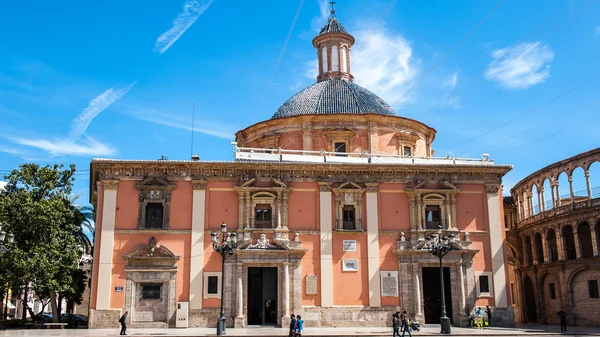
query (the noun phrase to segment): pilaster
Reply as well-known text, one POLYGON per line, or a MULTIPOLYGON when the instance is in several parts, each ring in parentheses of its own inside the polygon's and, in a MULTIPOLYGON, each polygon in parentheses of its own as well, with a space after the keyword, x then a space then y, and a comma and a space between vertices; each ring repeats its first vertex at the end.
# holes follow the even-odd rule
POLYGON ((500 203, 498 191, 499 189, 499 185, 486 185, 488 214, 489 220, 491 253, 492 257, 493 281, 494 295, 496 307, 503 308, 507 307, 508 305, 506 293, 506 278, 504 264, 503 232, 504 228, 501 222, 500 203))
POLYGON ((191 240, 190 263, 190 280, 189 309, 202 309, 203 287, 203 270, 204 260, 203 262, 205 220, 206 190, 207 181, 203 180, 192 180, 193 189, 192 202, 192 223, 191 240))
POLYGON ((112 291, 111 286, 113 259, 114 236, 116 217, 116 210, 117 192, 119 180, 103 180, 102 182, 104 197, 103 195, 102 216, 102 227, 100 233, 99 261, 98 268, 97 295, 96 310, 106 310, 110 309, 110 299, 112 291))
POLYGON ((320 251, 321 273, 320 277, 321 289, 321 307, 333 307, 333 267, 332 244, 333 234, 332 199, 331 184, 327 183, 319 183, 320 229, 320 251))
POLYGON ((381 288, 379 275, 380 273, 379 245, 378 236, 379 231, 378 214, 378 198, 377 188, 378 184, 373 184, 367 183, 366 197, 367 217, 367 254, 369 281, 369 301, 370 307, 381 307, 381 288))

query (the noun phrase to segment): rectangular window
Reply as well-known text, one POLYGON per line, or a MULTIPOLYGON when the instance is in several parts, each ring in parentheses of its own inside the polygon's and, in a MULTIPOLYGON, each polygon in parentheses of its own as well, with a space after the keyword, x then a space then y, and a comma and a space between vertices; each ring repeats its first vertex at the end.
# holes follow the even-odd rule
POLYGON ((267 204, 257 204, 255 208, 255 217, 254 228, 273 228, 272 214, 272 210, 271 205, 267 204))
POLYGON ((145 300, 151 300, 160 299, 161 297, 161 285, 159 284, 142 284, 142 299, 145 300))
POLYGON ((163 227, 163 203, 148 203, 146 206, 145 228, 149 228, 154 229, 158 228, 159 229, 163 227))
POLYGON ((217 294, 218 292, 218 276, 208 276, 208 286, 207 293, 210 294, 217 294))
POLYGON ((429 205, 425 207, 426 219, 426 224, 425 228, 428 229, 437 229, 437 226, 441 224, 441 211, 439 206, 435 205, 429 205))
POLYGON ((334 152, 339 153, 341 154, 336 154, 336 156, 346 156, 348 155, 342 154, 347 152, 347 147, 345 142, 338 142, 334 143, 334 152))
POLYGON ((403 146, 403 156, 408 156, 408 157, 412 156, 412 148, 408 146, 403 146))
POLYGON ((487 275, 480 275, 479 278, 479 290, 480 294, 488 294, 490 293, 489 276, 487 275))
POLYGON ((592 298, 599 298, 600 296, 599 297, 598 281, 596 280, 588 280, 588 285, 589 297, 592 298))
POLYGON ((343 207, 343 220, 342 229, 351 230, 357 229, 356 228, 355 215, 355 210, 354 206, 350 205, 346 205, 344 206, 343 207))
POLYGON ((549 283, 549 293, 550 299, 556 299, 556 295, 555 284, 553 283, 549 283))
POLYGON ((505 229, 508 229, 509 227, 508 219, 508 215, 504 215, 504 225, 505 229))

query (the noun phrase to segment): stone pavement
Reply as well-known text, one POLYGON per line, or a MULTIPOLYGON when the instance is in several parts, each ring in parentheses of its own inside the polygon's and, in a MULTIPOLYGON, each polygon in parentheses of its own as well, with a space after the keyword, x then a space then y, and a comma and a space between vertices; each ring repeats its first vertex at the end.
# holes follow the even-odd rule
MULTIPOLYGON (((600 336, 600 328, 571 327, 567 333, 562 333, 559 326, 521 325, 514 329, 502 328, 489 328, 475 329, 452 327, 452 336, 555 336, 559 335, 566 336, 600 336)), ((119 329, 98 329, 94 330, 80 329, 61 330, 53 329, 37 330, 31 329, 29 330, 8 330, 0 331, 0 336, 21 337, 43 337, 47 336, 84 337, 101 337, 118 336, 119 329)), ((392 336, 392 328, 306 328, 303 336, 325 336, 329 337, 340 336, 392 336)), ((193 329, 128 329, 128 335, 140 337, 166 336, 170 337, 179 336, 216 336, 216 329, 210 328, 195 328, 193 329)), ((287 336, 289 331, 285 328, 255 328, 235 329, 229 328, 226 336, 287 336)), ((442 336, 439 332, 439 326, 432 325, 422 328, 420 332, 413 331, 414 336, 442 336)))

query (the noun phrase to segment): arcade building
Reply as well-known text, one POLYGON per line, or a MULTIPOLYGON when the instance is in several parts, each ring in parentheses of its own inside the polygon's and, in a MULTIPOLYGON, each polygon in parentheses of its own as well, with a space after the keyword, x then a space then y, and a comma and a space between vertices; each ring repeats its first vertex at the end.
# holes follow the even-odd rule
POLYGON ((437 232, 440 225, 444 235, 455 234, 454 250, 444 257, 444 285, 448 316, 455 326, 467 326, 470 314, 479 306, 491 306, 496 326, 511 326, 515 322, 507 280, 501 179, 512 167, 495 163, 485 155, 480 159, 436 158, 432 147, 437 130, 418 121, 399 116, 383 99, 355 83, 351 68, 351 50, 355 39, 333 15, 313 41, 319 64, 317 82, 305 88, 283 103, 270 119, 237 131, 233 145, 235 159, 229 162, 190 160, 129 160, 95 159, 91 162, 91 201, 96 210, 96 231, 89 323, 91 328, 116 327, 119 316, 126 310, 130 327, 215 327, 223 293, 227 326, 287 325, 290 313, 301 314, 307 326, 389 326, 391 313, 405 308, 417 321, 439 325, 441 295, 438 258, 429 252, 426 237, 437 232), (211 232, 219 233, 224 222, 229 232, 237 232, 238 246, 222 267, 221 257, 212 247, 211 232))

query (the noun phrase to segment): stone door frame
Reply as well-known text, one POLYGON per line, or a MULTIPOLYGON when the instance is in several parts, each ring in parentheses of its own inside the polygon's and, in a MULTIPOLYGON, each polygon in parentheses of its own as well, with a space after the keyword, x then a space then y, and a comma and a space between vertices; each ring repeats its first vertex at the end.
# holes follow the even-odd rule
POLYGON ((151 270, 145 271, 126 271, 125 300, 125 311, 129 311, 129 321, 132 323, 144 323, 163 322, 161 321, 135 321, 136 314, 135 303, 142 301, 137 295, 141 296, 139 289, 142 283, 159 283, 162 285, 161 290, 161 298, 166 311, 166 321, 163 321, 170 327, 174 327, 176 318, 176 279, 177 271, 171 271, 151 270))

